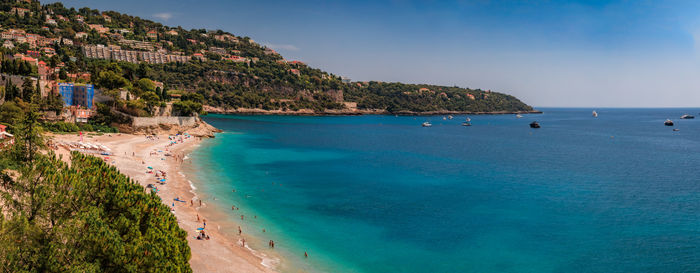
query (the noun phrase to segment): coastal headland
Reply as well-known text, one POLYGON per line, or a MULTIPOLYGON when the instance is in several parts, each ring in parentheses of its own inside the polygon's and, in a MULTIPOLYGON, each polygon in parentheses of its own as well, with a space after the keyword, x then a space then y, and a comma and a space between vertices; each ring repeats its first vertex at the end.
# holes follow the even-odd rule
POLYGON ((215 107, 204 105, 203 109, 208 113, 217 114, 259 115, 291 115, 314 116, 337 116, 366 115, 395 115, 418 116, 445 115, 495 115, 518 114, 540 114, 543 112, 535 109, 524 111, 447 111, 449 110, 419 112, 415 111, 401 111, 391 112, 384 109, 358 109, 354 108, 338 109, 327 109, 320 111, 315 111, 311 109, 289 110, 269 110, 257 108, 234 108, 236 109, 215 107))

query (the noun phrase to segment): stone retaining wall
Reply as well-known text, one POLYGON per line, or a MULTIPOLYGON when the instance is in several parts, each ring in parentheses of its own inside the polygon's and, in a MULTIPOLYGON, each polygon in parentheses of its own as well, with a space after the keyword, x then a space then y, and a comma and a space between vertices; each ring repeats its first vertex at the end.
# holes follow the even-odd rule
POLYGON ((194 126, 197 122, 199 118, 192 116, 193 117, 183 116, 160 116, 156 117, 132 117, 132 127, 145 127, 158 126, 161 124, 169 125, 190 126, 194 126))

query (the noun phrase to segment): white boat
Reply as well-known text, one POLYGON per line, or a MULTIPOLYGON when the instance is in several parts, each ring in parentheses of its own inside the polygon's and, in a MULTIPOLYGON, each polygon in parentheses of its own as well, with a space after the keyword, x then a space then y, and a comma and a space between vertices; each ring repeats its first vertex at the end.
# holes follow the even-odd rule
POLYGON ((447 120, 447 118, 443 116, 442 120, 443 118, 443 120, 447 120))
POLYGON ((519 114, 516 114, 516 118, 522 118, 523 116, 519 114))
POLYGON ((450 115, 449 114, 448 119, 452 120, 454 118, 452 117, 454 116, 450 115))
POLYGON ((692 119, 696 118, 692 115, 685 114, 680 117, 682 119, 692 119))
POLYGON ((470 122, 471 120, 468 116, 466 119, 466 122, 470 122))
POLYGON ((431 127, 432 125, 431 123, 426 121, 427 122, 422 123, 422 127, 431 127))
POLYGON ((598 117, 598 113, 594 110, 593 112, 592 110, 592 116, 594 117, 598 117))

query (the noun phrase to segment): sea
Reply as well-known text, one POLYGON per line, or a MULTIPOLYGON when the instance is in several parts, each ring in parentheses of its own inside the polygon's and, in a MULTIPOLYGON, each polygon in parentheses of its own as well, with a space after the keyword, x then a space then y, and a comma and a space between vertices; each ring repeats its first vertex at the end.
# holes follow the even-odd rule
POLYGON ((221 228, 236 237, 240 225, 252 249, 265 257, 266 264, 284 272, 691 272, 700 272, 700 119, 678 119, 683 114, 700 114, 700 109, 580 109, 540 108, 543 114, 513 115, 457 115, 452 119, 436 116, 265 116, 207 115, 203 119, 224 132, 204 142, 190 154, 184 170, 198 192, 229 223, 221 228), (540 129, 529 128, 532 121, 540 122, 540 129), (664 126, 665 119, 672 119, 675 126, 664 126), (468 116, 473 126, 461 126, 468 116), (420 126, 428 120, 433 127, 420 126), (592 110, 598 111, 598 118, 592 117, 592 110), (274 240, 275 248, 269 247, 269 240, 274 240))

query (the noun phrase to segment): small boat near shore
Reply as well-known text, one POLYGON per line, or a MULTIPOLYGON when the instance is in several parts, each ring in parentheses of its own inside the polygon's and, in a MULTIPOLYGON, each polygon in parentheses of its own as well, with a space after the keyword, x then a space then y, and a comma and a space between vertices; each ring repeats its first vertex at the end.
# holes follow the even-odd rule
POLYGON ((426 121, 427 122, 422 123, 422 127, 431 127, 432 125, 431 123, 426 121))
POLYGON ((685 114, 681 116, 680 119, 694 119, 695 117, 693 115, 685 114))
POLYGON ((595 118, 599 117, 598 116, 598 114, 595 110, 593 111, 592 112, 592 116, 595 118))
POLYGON ((539 123, 537 121, 533 121, 529 126, 532 128, 539 128, 541 127, 539 123))
POLYGON ((468 116, 465 120, 466 121, 462 123, 462 126, 471 126, 471 120, 468 116))
POLYGON ((674 125, 673 121, 672 121, 669 119, 667 119, 664 123, 665 126, 672 126, 674 125))
POLYGON ((521 118, 524 117, 520 114, 516 114, 516 118, 521 118))
POLYGON ((453 118, 452 114, 451 116, 450 114, 448 117, 449 120, 452 120, 453 118))

